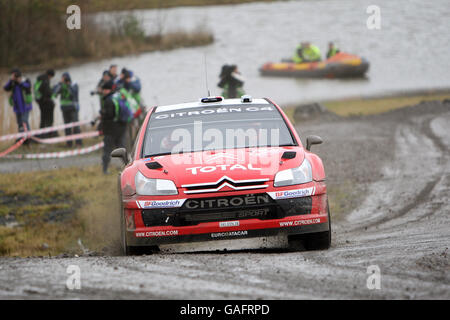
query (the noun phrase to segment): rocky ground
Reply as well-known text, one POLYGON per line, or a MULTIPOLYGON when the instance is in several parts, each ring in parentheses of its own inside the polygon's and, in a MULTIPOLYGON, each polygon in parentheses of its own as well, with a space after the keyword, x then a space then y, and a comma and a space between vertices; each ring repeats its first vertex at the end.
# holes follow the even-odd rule
POLYGON ((313 148, 324 160, 329 188, 336 197, 332 219, 333 236, 332 247, 327 251, 289 252, 281 249, 259 250, 206 251, 191 253, 161 253, 145 256, 124 257, 118 256, 94 256, 43 258, 0 258, 0 298, 73 298, 202 299, 324 299, 337 298, 424 299, 450 299, 449 253, 450 239, 450 135, 447 127, 450 122, 450 104, 436 101, 373 116, 346 118, 324 116, 297 123, 298 131, 303 140, 309 134, 319 134, 326 142, 313 148), (68 265, 78 265, 81 272, 81 290, 68 290, 66 286, 68 265), (379 268, 382 288, 370 290, 367 286, 368 270, 379 268))

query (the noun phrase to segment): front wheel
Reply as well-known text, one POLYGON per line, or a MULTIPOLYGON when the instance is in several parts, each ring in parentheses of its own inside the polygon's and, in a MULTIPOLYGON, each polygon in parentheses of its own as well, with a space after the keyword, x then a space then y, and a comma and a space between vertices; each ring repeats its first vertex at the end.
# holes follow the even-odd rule
POLYGON ((328 209, 328 218, 329 230, 327 231, 307 234, 295 235, 288 238, 290 248, 297 251, 298 250, 306 249, 307 250, 322 250, 329 249, 331 245, 331 220, 329 206, 328 209))
POLYGON ((121 204, 120 215, 120 227, 121 237, 120 241, 121 249, 121 253, 126 256, 129 255, 133 254, 133 248, 128 246, 127 244, 126 233, 126 228, 125 223, 123 206, 121 204))
POLYGON ((119 194, 120 208, 119 215, 120 215, 119 219, 120 227, 120 244, 121 254, 126 256, 131 255, 140 254, 142 250, 138 247, 128 246, 126 236, 126 228, 124 216, 124 209, 122 199, 120 180, 120 176, 119 174, 118 185, 119 194))
POLYGON ((151 254, 159 251, 159 247, 157 246, 128 246, 126 236, 126 228, 123 209, 122 207, 121 212, 120 222, 121 234, 121 251, 122 255, 126 256, 135 255, 151 254))
POLYGON ((306 237, 304 241, 304 245, 306 250, 320 250, 329 249, 331 245, 331 226, 330 211, 328 206, 328 218, 329 230, 327 231, 309 234, 306 237))

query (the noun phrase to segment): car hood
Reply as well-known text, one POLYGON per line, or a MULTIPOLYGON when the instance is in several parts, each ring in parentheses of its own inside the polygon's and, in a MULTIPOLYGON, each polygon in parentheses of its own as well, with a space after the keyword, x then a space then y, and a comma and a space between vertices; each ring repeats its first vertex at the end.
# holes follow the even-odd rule
POLYGON ((142 159, 138 161, 138 168, 141 173, 148 178, 169 179, 175 182, 178 188, 188 185, 207 184, 215 184, 219 185, 223 182, 235 182, 251 180, 273 180, 275 174, 279 171, 299 166, 302 162, 305 156, 303 148, 299 147, 265 147, 263 148, 248 148, 213 151, 194 152, 190 153, 158 156, 142 159), (295 157, 291 159, 281 159, 284 152, 287 151, 296 152, 295 157), (154 169, 148 168, 155 165, 155 161, 163 167, 156 165, 154 169))

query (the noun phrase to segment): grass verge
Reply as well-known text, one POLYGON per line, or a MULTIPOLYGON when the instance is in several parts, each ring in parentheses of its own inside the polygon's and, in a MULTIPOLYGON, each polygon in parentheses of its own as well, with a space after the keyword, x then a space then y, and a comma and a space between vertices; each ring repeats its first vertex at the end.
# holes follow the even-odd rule
MULTIPOLYGON (((318 103, 322 104, 328 111, 343 117, 361 116, 379 114, 397 109, 416 105, 423 101, 441 100, 450 99, 450 89, 443 90, 416 92, 395 94, 391 96, 382 97, 360 98, 352 98, 346 99, 322 101, 318 103)), ((290 105, 283 108, 283 110, 292 123, 297 123, 294 116, 297 106, 290 105)))
POLYGON ((352 99, 332 101, 326 101, 322 103, 328 110, 342 116, 353 116, 379 114, 392 110, 412 106, 418 104, 422 101, 450 99, 450 92, 446 93, 437 93, 439 94, 431 93, 416 94, 410 95, 401 95, 389 97, 385 97, 361 99, 352 99))
POLYGON ((52 256, 64 253, 82 253, 81 248, 78 243, 78 239, 82 239, 82 244, 90 250, 98 252, 106 250, 114 251, 117 247, 119 233, 118 214, 119 203, 117 199, 117 174, 103 175, 99 166, 79 168, 65 168, 59 170, 10 174, 3 174, 0 183, 0 255, 9 256, 52 256))

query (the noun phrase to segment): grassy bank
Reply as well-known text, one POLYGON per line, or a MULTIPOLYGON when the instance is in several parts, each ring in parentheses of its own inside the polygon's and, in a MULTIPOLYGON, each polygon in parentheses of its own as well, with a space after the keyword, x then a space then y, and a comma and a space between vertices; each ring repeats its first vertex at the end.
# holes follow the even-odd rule
POLYGON ((322 103, 328 110, 342 116, 366 115, 377 114, 400 108, 402 108, 418 104, 422 101, 439 100, 450 99, 450 91, 446 93, 427 93, 406 95, 361 99, 352 99, 332 101, 326 101, 322 103))
POLYGON ((102 251, 106 246, 109 252, 115 251, 119 235, 118 222, 117 175, 113 174, 106 176, 102 174, 99 166, 82 168, 70 168, 48 171, 13 174, 2 174, 0 185, 0 255, 13 256, 40 256, 57 255, 62 253, 77 254, 83 253, 77 241, 81 239, 83 245, 91 250, 102 251))
MULTIPOLYGON (((416 92, 392 94, 393 95, 367 98, 354 98, 323 101, 319 103, 322 105, 329 111, 343 117, 360 116, 378 114, 401 108, 406 108, 418 104, 423 101, 440 100, 450 99, 450 89, 445 90, 435 90, 416 92)), ((284 110, 291 121, 295 123, 294 114, 297 106, 286 106, 284 110)))
MULTIPOLYGON (((9 71, 12 67, 17 66, 27 71, 44 69, 50 67, 57 68, 76 63, 159 50, 168 50, 176 48, 206 45, 213 42, 213 35, 203 27, 196 30, 167 33, 147 34, 141 21, 131 14, 121 17, 116 17, 114 21, 110 21, 111 26, 106 29, 96 23, 90 13, 103 10, 102 4, 93 1, 81 0, 77 2, 81 9, 81 30, 69 30, 66 26, 67 15, 66 10, 68 2, 36 0, 0 1, 0 41, 2 45, 0 49, 0 72, 9 71)), ((108 2, 104 1, 105 8, 109 8, 108 2)))

